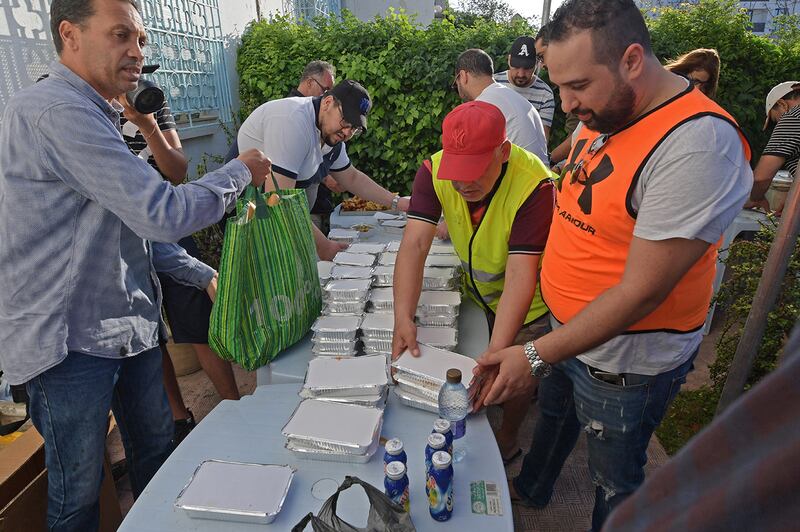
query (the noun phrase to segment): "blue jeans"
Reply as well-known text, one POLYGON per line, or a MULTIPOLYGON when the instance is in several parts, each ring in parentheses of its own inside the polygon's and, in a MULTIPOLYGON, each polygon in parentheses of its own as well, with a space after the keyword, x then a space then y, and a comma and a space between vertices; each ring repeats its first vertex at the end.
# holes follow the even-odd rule
POLYGON ((172 450, 173 422, 162 381, 161 350, 157 347, 131 357, 122 359, 107 359, 70 351, 61 363, 27 382, 31 419, 45 441, 45 457, 48 474, 48 529, 55 531, 97 531, 99 524, 99 491, 101 483, 109 409, 113 410, 123 441, 133 493, 138 496, 172 450))
POLYGON ((513 481, 514 488, 523 500, 530 505, 540 507, 547 505, 552 495, 554 484, 566 459, 573 449, 581 430, 587 433, 590 474, 596 487, 594 508, 592 516, 592 529, 599 531, 612 509, 620 503, 644 481, 644 467, 647 461, 646 450, 652 434, 692 367, 696 352, 685 363, 670 371, 654 376, 626 374, 626 386, 611 384, 597 379, 589 373, 589 367, 577 359, 571 359, 554 366, 551 376, 541 380, 538 390, 538 400, 541 416, 535 427, 531 449, 524 459, 521 472, 513 481))

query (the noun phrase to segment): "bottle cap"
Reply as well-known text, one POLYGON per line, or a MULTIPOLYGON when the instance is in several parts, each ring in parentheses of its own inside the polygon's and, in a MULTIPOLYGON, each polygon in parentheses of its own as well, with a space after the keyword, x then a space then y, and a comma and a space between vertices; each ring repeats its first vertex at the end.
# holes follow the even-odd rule
POLYGON ((438 451, 433 454, 432 459, 432 463, 436 469, 445 469, 451 465, 451 458, 450 454, 445 451, 438 451))
POLYGON ((441 418, 435 420, 433 426, 434 430, 438 433, 442 433, 443 434, 451 430, 451 424, 448 420, 441 418))
POLYGON ((428 436, 428 444, 431 448, 435 449, 439 449, 443 448, 446 442, 445 436, 440 433, 436 432, 432 433, 428 436))
POLYGON ((446 377, 448 383, 457 384, 462 381, 462 375, 460 370, 455 368, 447 369, 446 377))
POLYGON ((403 451, 403 444, 401 440, 397 438, 392 438, 386 442, 385 447, 386 452, 392 455, 396 455, 403 451))
POLYGON ((402 478, 406 472, 406 467, 402 462, 398 461, 393 461, 386 465, 386 474, 390 479, 394 480, 398 480, 402 478))

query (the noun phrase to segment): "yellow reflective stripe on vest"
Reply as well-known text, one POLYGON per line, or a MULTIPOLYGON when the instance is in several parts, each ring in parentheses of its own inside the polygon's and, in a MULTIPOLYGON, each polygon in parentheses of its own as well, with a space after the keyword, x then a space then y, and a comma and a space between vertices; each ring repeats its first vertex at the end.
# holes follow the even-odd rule
POLYGON ((470 270, 469 263, 462 260, 461 263, 463 270, 469 274, 471 272, 474 279, 477 281, 484 283, 490 283, 506 279, 505 278, 505 271, 496 273, 485 272, 474 267, 470 270))
MULTIPOLYGON (((551 173, 538 158, 521 148, 512 145, 511 154, 502 179, 476 232, 473 226, 468 204, 452 185, 451 181, 441 180, 437 177, 442 151, 431 157, 434 189, 441 204, 453 244, 467 275, 467 283, 471 295, 484 302, 490 311, 496 312, 504 287, 506 266, 508 258, 508 241, 517 212, 537 186, 543 181, 551 177, 551 173), (472 245, 472 259, 470 265, 470 241, 472 245)), ((532 321, 548 312, 537 286, 525 323, 532 321)))

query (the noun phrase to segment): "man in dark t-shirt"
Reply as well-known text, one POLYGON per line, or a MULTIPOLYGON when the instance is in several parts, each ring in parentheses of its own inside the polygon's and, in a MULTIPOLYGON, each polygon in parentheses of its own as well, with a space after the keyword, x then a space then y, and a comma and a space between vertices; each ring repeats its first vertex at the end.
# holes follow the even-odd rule
POLYGON ((778 171, 783 169, 789 171, 793 177, 796 173, 800 156, 800 81, 788 81, 775 86, 769 93, 766 99, 766 117, 764 129, 772 122, 776 123, 775 127, 754 171, 754 182, 749 201, 745 204, 745 208, 760 207, 768 211, 770 207, 765 195, 778 171))

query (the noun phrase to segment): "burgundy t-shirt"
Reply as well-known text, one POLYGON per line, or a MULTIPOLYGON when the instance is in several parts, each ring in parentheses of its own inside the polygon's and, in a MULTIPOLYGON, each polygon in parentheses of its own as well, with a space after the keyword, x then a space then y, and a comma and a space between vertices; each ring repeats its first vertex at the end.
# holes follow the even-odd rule
MULTIPOLYGON (((514 220, 508 242, 510 254, 541 254, 545 247, 549 232, 555 201, 555 189, 551 181, 543 181, 530 194, 518 211, 514 220)), ((442 207, 434 188, 430 169, 423 163, 416 173, 407 217, 437 225, 442 213, 442 207)), ((474 227, 481 218, 494 192, 494 191, 478 202, 468 202, 468 207, 472 216, 474 227)), ((505 163, 495 189, 496 190, 504 177, 506 169, 505 163)))

